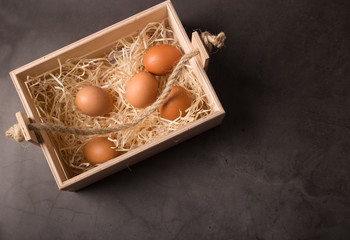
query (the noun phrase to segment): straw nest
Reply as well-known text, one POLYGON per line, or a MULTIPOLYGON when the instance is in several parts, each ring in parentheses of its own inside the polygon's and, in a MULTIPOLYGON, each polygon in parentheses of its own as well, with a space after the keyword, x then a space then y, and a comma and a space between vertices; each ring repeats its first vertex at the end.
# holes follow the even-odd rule
MULTIPOLYGON (((43 122, 59 124, 85 129, 107 128, 131 121, 142 113, 143 109, 136 109, 128 102, 125 96, 125 90, 128 80, 140 71, 145 71, 143 64, 143 58, 146 51, 154 45, 163 44, 169 44, 175 46, 182 52, 181 48, 171 29, 164 23, 150 23, 141 31, 130 37, 116 41, 115 46, 109 53, 99 58, 90 59, 86 58, 70 59, 63 63, 58 60, 59 69, 34 77, 28 76, 26 82, 42 121, 43 122), (98 86, 109 92, 113 99, 113 112, 101 117, 92 117, 82 114, 75 105, 75 96, 80 89, 90 85, 98 86)), ((171 121, 161 118, 158 110, 135 126, 128 129, 106 135, 115 145, 115 150, 123 153, 148 143, 161 136, 166 135, 210 113, 212 107, 208 101, 200 83, 193 72, 191 65, 187 64, 174 84, 183 87, 189 91, 192 99, 192 106, 186 110, 186 115, 171 121)), ((84 159, 82 148, 94 136, 83 136, 59 133, 49 133, 49 134, 60 157, 72 170, 76 174, 94 167, 84 159)), ((159 83, 159 95, 164 89, 168 76, 157 76, 159 83)))

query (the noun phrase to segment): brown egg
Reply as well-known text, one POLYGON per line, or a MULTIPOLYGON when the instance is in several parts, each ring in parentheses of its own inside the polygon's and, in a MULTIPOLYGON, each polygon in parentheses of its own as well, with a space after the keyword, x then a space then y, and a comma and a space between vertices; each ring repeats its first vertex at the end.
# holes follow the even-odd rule
POLYGON ((140 72, 130 79, 127 84, 126 89, 126 97, 130 104, 137 108, 144 108, 150 105, 156 100, 158 89, 158 82, 154 75, 148 72, 140 72))
POLYGON ((110 147, 115 147, 114 143, 108 140, 108 138, 104 137, 96 137, 92 139, 84 146, 83 154, 84 152, 84 157, 92 164, 99 164, 107 161, 116 157, 120 155, 121 154, 110 147))
POLYGON ((181 112, 181 116, 183 116, 186 114, 185 110, 191 106, 191 98, 189 93, 185 88, 178 86, 174 86, 171 91, 170 93, 164 101, 160 106, 159 109, 160 115, 161 117, 169 120, 173 120, 180 116, 180 110, 181 112))
POLYGON ((181 53, 180 52, 176 47, 169 45, 163 44, 165 45, 157 45, 149 49, 145 55, 144 58, 143 62, 146 69, 150 72, 156 75, 165 75, 171 73, 176 64, 178 63, 181 57, 181 53))
POLYGON ((112 111, 113 104, 111 96, 106 91, 99 87, 95 86, 88 86, 83 88, 77 93, 75 102, 79 110, 83 113, 90 116, 101 116, 106 114, 112 111))

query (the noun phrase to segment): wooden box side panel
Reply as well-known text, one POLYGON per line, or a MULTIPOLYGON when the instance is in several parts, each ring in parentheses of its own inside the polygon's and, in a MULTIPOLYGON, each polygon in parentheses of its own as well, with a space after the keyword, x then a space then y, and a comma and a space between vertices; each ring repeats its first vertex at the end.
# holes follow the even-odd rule
MULTIPOLYGON (((37 136, 39 144, 45 156, 51 171, 59 188, 62 182, 68 179, 70 174, 69 169, 65 165, 61 163, 55 151, 51 141, 47 133, 42 131, 37 136)), ((14 72, 10 73, 11 78, 26 112, 29 118, 34 119, 39 119, 39 114, 29 93, 27 88, 22 80, 18 79, 14 72)))
POLYGON ((150 22, 156 22, 166 18, 167 16, 167 2, 164 2, 157 5, 126 19, 88 36, 47 55, 41 58, 19 68, 14 71, 19 79, 23 79, 28 75, 35 76, 57 68, 58 64, 57 60, 58 58, 64 63, 67 59, 78 57, 83 57, 87 55, 90 55, 95 52, 101 53, 105 52, 104 50, 112 47, 114 42, 120 39, 130 35, 143 28, 150 22))
POLYGON ((209 116, 208 116, 184 127, 178 131, 158 139, 151 143, 150 143, 124 154, 123 158, 111 160, 87 172, 81 174, 64 182, 60 189, 68 191, 76 191, 110 175, 124 169, 164 150, 184 141, 218 125, 221 123, 225 113, 221 112, 217 112, 209 116))
MULTIPOLYGON (((210 100, 210 102, 213 102, 214 111, 225 112, 211 84, 205 71, 200 62, 197 58, 190 59, 190 64, 192 65, 195 74, 202 84, 203 89, 210 100)), ((170 0, 167 4, 168 12, 168 19, 170 27, 172 28, 178 38, 180 44, 186 53, 192 51, 194 48, 190 41, 188 36, 170 0)))

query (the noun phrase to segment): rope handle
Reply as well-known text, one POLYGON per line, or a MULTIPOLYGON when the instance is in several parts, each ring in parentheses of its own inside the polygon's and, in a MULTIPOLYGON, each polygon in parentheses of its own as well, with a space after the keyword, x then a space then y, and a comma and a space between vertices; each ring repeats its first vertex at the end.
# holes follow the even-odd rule
MULTIPOLYGON (((106 134, 130 128, 130 127, 134 126, 153 113, 162 103, 171 91, 175 81, 177 79, 185 65, 189 60, 201 52, 197 49, 192 51, 183 55, 171 74, 166 85, 164 90, 155 102, 151 106, 147 107, 143 113, 132 121, 128 123, 125 123, 113 128, 93 129, 81 129, 62 125, 47 123, 41 123, 29 122, 28 118, 24 121, 23 113, 21 116, 23 118, 19 118, 20 114, 16 115, 19 123, 15 124, 5 132, 6 137, 8 137, 18 142, 21 142, 25 140, 31 140, 37 144, 37 139, 33 139, 27 136, 35 136, 35 134, 29 131, 49 131, 54 132, 69 133, 77 135, 99 135, 106 134)), ((201 32, 201 39, 206 48, 209 52, 214 48, 212 47, 220 48, 224 46, 224 42, 226 38, 225 34, 221 32, 217 35, 213 35, 208 32, 201 32)))

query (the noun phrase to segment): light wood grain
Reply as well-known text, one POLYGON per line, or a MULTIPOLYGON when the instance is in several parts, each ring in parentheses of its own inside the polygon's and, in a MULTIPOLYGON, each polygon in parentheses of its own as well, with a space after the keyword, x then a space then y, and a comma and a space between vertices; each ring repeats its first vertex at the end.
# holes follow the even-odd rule
POLYGON ((204 70, 207 71, 207 69, 209 61, 209 55, 198 33, 199 32, 194 31, 192 34, 191 43, 192 41, 193 48, 195 48, 199 49, 200 53, 201 54, 197 56, 197 58, 204 70))
MULTIPOLYGON (((58 57, 63 63, 67 58, 88 56, 95 57, 101 56, 109 52, 115 41, 121 38, 127 37, 146 26, 149 22, 160 21, 166 21, 172 29, 182 48, 186 53, 194 49, 194 45, 202 51, 203 47, 196 36, 193 45, 191 43, 170 1, 166 1, 157 5, 109 27, 43 57, 13 71, 10 74, 28 116, 36 121, 40 121, 40 117, 31 97, 24 83, 27 75, 39 75, 43 73, 57 68, 57 61, 58 57)), ((45 132, 40 132, 41 138, 40 145, 46 158, 59 189, 70 191, 75 191, 109 175, 123 169, 200 133, 219 124, 222 120, 225 113, 208 78, 204 69, 205 63, 209 57, 203 51, 200 59, 191 59, 190 63, 206 94, 209 102, 213 104, 213 113, 187 125, 167 135, 156 139, 152 142, 136 149, 130 151, 116 158, 106 162, 88 171, 76 176, 72 175, 69 169, 57 153, 47 133, 45 132)))
POLYGON ((16 112, 16 117, 22 132, 25 140, 39 146, 39 142, 35 132, 28 129, 28 124, 30 123, 30 119, 27 116, 20 112, 16 112))

